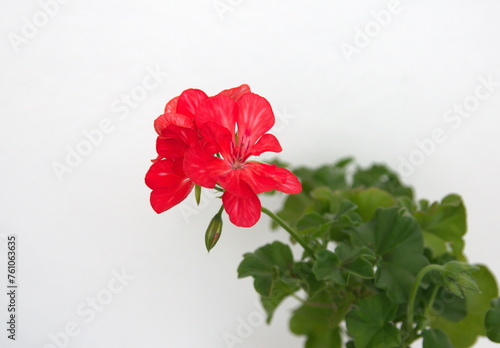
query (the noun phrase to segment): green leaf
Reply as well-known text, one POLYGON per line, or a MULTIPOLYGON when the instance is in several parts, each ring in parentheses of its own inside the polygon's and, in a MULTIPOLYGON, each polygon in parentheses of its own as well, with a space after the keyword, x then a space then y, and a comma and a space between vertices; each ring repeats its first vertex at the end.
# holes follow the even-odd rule
POLYGON ((447 334, 441 330, 435 329, 430 329, 423 331, 423 348, 455 348, 450 341, 447 334))
POLYGON ((303 192, 307 194, 311 191, 318 187, 323 186, 333 189, 347 189, 346 174, 346 168, 353 159, 347 158, 348 159, 343 159, 331 165, 326 165, 313 169, 306 167, 301 167, 295 170, 294 169, 294 174, 298 176, 301 180, 303 188, 303 192))
POLYGON ((397 174, 383 165, 374 165, 367 169, 357 169, 353 177, 353 187, 377 187, 397 197, 407 197, 411 199, 413 198, 413 193, 411 188, 402 184, 399 179, 397 174))
POLYGON ((339 189, 343 189, 347 188, 347 185, 345 175, 345 169, 336 166, 326 165, 315 170, 313 176, 313 181, 317 187, 321 186, 325 186, 333 190, 339 189))
POLYGON ((298 232, 302 235, 307 234, 311 235, 311 237, 316 238, 320 238, 331 228, 332 222, 316 212, 312 212, 304 215, 297 223, 297 228, 298 232))
POLYGON ((421 210, 414 213, 414 215, 418 222, 423 232, 425 246, 433 252, 433 256, 437 257, 448 251, 452 252, 460 261, 465 259, 463 254, 464 244, 463 237, 466 232, 466 212, 465 207, 460 196, 451 194, 447 196, 439 203, 435 202, 431 206, 427 207, 425 202, 421 202, 421 210))
POLYGON ((372 219, 374 215, 376 210, 381 207, 390 207, 396 205, 396 200, 388 193, 377 188, 373 187, 364 190, 358 191, 354 191, 351 196, 352 202, 358 206, 357 213, 362 217, 363 221, 368 221, 372 219))
POLYGON ((323 281, 317 280, 312 270, 313 264, 314 263, 310 262, 301 261, 294 264, 292 271, 294 276, 300 280, 300 286, 308 293, 309 297, 313 297, 319 292, 325 289, 328 285, 323 281))
POLYGON ((291 276, 291 272, 294 262, 292 253, 288 245, 277 241, 270 244, 268 244, 258 249, 253 253, 246 253, 238 268, 238 277, 241 278, 249 276, 253 276, 255 290, 262 296, 261 300, 268 314, 268 321, 270 321, 275 310, 282 300, 299 289, 299 281, 291 276))
MULTIPOLYGON (((485 266, 479 265, 479 270, 472 274, 476 281, 481 293, 479 293, 469 290, 465 290, 467 309, 467 316, 462 320, 458 322, 453 322, 441 317, 432 318, 431 327, 437 329, 441 329, 447 333, 451 341, 456 348, 467 348, 472 346, 476 340, 478 336, 486 336, 486 330, 484 324, 486 313, 490 307, 490 301, 498 296, 498 290, 495 278, 485 266)), ((440 300, 437 297, 436 301, 440 300)))
POLYGON ((454 322, 458 322, 463 319, 467 316, 467 306, 466 299, 457 296, 443 287, 441 287, 439 291, 433 304, 432 312, 434 315, 438 315, 450 321, 454 322))
POLYGON ((391 321, 393 320, 396 312, 397 306, 382 294, 379 294, 365 299, 357 303, 357 308, 352 310, 346 317, 346 323, 350 336, 354 338, 356 348, 388 348, 399 347, 401 340, 400 332, 391 321))
POLYGON ((353 274, 362 278, 374 278, 373 263, 375 259, 373 251, 365 247, 355 249, 344 243, 339 243, 334 253, 328 250, 322 250, 316 254, 317 261, 315 261, 312 269, 318 280, 329 279, 340 285, 347 285, 350 275, 353 274))
POLYGON ((334 191, 327 187, 318 187, 311 192, 311 196, 314 200, 314 209, 320 213, 337 213, 341 205, 341 202, 347 198, 348 198, 349 194, 347 191, 334 191))
POLYGON ((485 318, 485 324, 487 337, 493 342, 500 343, 500 298, 497 298, 491 301, 491 308, 487 312, 485 318))
POLYGON ((294 334, 307 336, 305 348, 342 348, 340 333, 339 327, 329 328, 327 324, 331 315, 332 309, 319 308, 307 306, 303 306, 294 312, 290 322, 290 329, 294 334))
POLYGON ((305 348, 342 348, 341 342, 340 331, 338 325, 345 317, 346 312, 349 310, 353 297, 349 294, 344 299, 344 303, 340 303, 334 304, 331 296, 326 292, 322 292, 311 298, 309 304, 305 304, 295 310, 290 321, 290 329, 294 334, 307 336, 305 348))
POLYGON ((428 262, 423 253, 424 249, 421 232, 417 223, 413 217, 404 215, 397 206, 378 210, 373 220, 360 226, 355 227, 351 236, 354 245, 361 247, 366 246, 373 250, 378 260, 375 281, 377 287, 386 291, 389 298, 396 303, 403 303, 407 301, 417 274, 428 262))
MULTIPOLYGON (((296 224, 304 214, 308 206, 312 204, 312 199, 307 196, 304 192, 297 194, 288 196, 281 211, 278 212, 277 215, 284 220, 291 226, 295 226, 296 224)), ((278 226, 273 220, 272 227, 277 228, 278 226)))

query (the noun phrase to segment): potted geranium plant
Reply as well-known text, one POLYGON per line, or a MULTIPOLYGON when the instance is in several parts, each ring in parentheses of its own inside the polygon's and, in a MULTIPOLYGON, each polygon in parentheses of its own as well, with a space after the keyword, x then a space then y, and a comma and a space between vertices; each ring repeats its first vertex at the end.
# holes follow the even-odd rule
POLYGON ((296 167, 291 171, 278 161, 272 164, 253 162, 252 158, 266 152, 281 152, 281 146, 276 137, 268 132, 274 124, 273 110, 267 100, 251 91, 246 84, 209 97, 201 90, 189 89, 168 102, 162 115, 153 122, 158 135, 156 146, 158 155, 146 175, 146 183, 151 189, 151 206, 159 214, 180 203, 194 190, 196 201, 200 200, 202 188, 220 191, 221 208, 208 225, 205 236, 206 247, 210 252, 221 236, 224 211, 234 225, 247 228, 253 226, 264 212, 273 220, 273 228, 284 228, 290 235, 290 243, 299 243, 303 249, 302 255, 293 255, 289 245, 276 241, 244 255, 238 269, 238 277, 253 277, 255 289, 259 294, 269 322, 280 303, 290 295, 302 302, 290 319, 290 330, 296 334, 307 336, 306 348, 346 347, 350 348, 407 347, 421 337, 425 348, 470 348, 479 336, 487 336, 492 342, 500 342, 500 302, 496 280, 486 266, 469 264, 465 256, 463 239, 467 228, 465 206, 460 196, 451 193, 439 202, 416 201, 412 189, 401 182, 397 174, 383 165, 360 168, 350 159, 337 160, 318 168, 296 167), (258 194, 280 191, 288 195, 281 210, 275 213, 262 206, 258 194))

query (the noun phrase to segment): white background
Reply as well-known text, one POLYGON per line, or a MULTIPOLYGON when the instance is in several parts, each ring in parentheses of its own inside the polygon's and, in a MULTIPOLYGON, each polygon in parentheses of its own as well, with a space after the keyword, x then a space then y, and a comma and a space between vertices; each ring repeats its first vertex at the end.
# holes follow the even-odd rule
MULTIPOLYGON (((7 345, 3 323, 0 338, 2 347, 52 347, 50 335, 58 337, 60 347, 150 347, 211 348, 226 347, 223 334, 238 335, 239 322, 260 316, 251 279, 238 280, 235 272, 243 254, 275 239, 288 240, 282 231, 270 232, 266 216, 252 229, 237 228, 226 222, 220 244, 208 255, 204 246, 204 229, 218 208, 217 199, 205 199, 203 208, 194 209, 193 198, 160 216, 149 207, 149 190, 142 181, 156 150, 153 120, 161 113, 166 102, 186 88, 201 88, 210 95, 245 82, 272 103, 278 118, 276 132, 284 149, 280 158, 296 165, 318 165, 353 155, 364 166, 378 161, 402 170, 401 161, 419 149, 415 141, 431 138, 434 128, 442 128, 446 139, 421 158, 415 152, 412 160, 419 162, 404 180, 415 187, 418 197, 439 200, 451 191, 462 194, 468 208, 469 224, 466 251, 472 262, 486 263, 500 275, 498 211, 499 175, 500 85, 458 124, 442 118, 455 104, 472 103, 481 77, 500 81, 500 4, 497 0, 471 1, 401 1, 384 25, 375 24, 374 14, 387 10, 389 1, 253 1, 245 0, 121 1, 73 0, 43 8, 38 1, 1 1, 0 6, 0 135, 0 233, 19 235, 18 342, 7 345), (95 131, 108 118, 108 131, 97 144, 85 149, 85 132, 95 131), (85 316, 77 309, 89 311, 88 299, 99 295, 108 304, 85 316), (78 147, 88 154, 70 168, 65 158, 78 147), (340 47, 355 44, 355 35, 361 48, 348 57, 340 47), (135 278, 114 284, 113 269, 135 278), (135 93, 137 103, 125 107, 120 98, 135 93), (68 165, 69 171, 56 176, 54 164, 68 165), (73 335, 68 342, 61 333, 68 324, 73 335), (359 31, 367 30, 371 36, 361 44, 359 31), (148 78, 151 70, 160 70, 157 80, 148 78), (144 78, 150 88, 142 95, 144 78), (109 298, 109 284, 116 293, 109 298), (214 5, 227 6, 216 11, 214 5)), ((259 325, 235 347, 302 347, 303 340, 288 332, 288 319, 296 301, 289 300, 279 309, 271 326, 259 325)), ((0 322, 6 321, 6 296, 0 298, 0 322)), ((275 209, 281 200, 263 197, 265 204, 275 209)), ((497 346, 483 339, 475 347, 497 346)), ((4 265, 0 271, 4 283, 4 265)))

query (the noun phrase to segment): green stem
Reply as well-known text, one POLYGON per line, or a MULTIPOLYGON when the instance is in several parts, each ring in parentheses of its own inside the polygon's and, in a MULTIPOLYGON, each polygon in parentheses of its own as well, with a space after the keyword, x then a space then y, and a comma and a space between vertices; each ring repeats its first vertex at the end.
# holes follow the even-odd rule
POLYGON ((412 336, 413 326, 414 309, 416 297, 420 284, 422 280, 426 274, 432 271, 441 271, 445 268, 443 266, 435 264, 431 264, 421 269, 417 276, 412 288, 408 305, 407 311, 406 330, 410 337, 412 336))
POLYGON ((316 259, 314 252, 314 250, 304 241, 300 235, 283 220, 278 216, 266 208, 262 206, 262 212, 269 216, 272 219, 279 225, 287 231, 304 249, 313 259, 316 259))
POLYGON ((436 298, 438 293, 441 286, 440 285, 436 285, 433 290, 430 297, 425 313, 426 313, 426 317, 430 315, 432 311, 432 307, 435 299, 436 298))

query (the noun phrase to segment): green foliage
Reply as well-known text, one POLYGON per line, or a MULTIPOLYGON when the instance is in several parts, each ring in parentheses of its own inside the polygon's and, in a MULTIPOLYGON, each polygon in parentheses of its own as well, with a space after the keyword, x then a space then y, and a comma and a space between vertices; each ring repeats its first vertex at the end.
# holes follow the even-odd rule
POLYGON ((268 321, 270 321, 275 310, 282 300, 299 289, 299 281, 290 276, 293 265, 293 256, 289 246, 279 242, 273 242, 272 244, 268 244, 260 248, 254 253, 248 253, 244 255, 244 259, 241 263, 238 269, 238 278, 250 276, 254 277, 254 286, 256 291, 260 294, 263 305, 268 315, 268 321))
POLYGON ((455 348, 450 341, 448 335, 444 331, 437 329, 428 329, 423 331, 423 348, 455 348))
POLYGON ((399 331, 392 322, 395 317, 397 306, 381 293, 358 302, 354 309, 349 312, 346 319, 347 328, 354 339, 355 348, 390 348, 399 347, 401 343, 401 336, 399 331))
POLYGON ((458 260, 466 260, 463 254, 464 244, 463 237, 466 232, 466 212, 461 197, 453 194, 445 197, 440 204, 436 202, 429 206, 424 205, 414 215, 421 227, 423 232, 425 244, 433 253, 434 258, 448 252, 452 253, 458 260))
POLYGON ((487 312, 485 318, 485 324, 487 332, 487 336, 491 341, 495 342, 500 343, 500 298, 497 298, 491 301, 491 308, 487 312))
POLYGON ((473 290, 464 290, 464 294, 466 299, 466 310, 467 314, 462 320, 455 322, 449 320, 441 316, 438 316, 432 319, 431 324, 432 328, 440 329, 448 334, 453 345, 457 348, 467 348, 472 346, 479 336, 486 336, 485 317, 486 313, 490 308, 490 303, 494 298, 498 296, 498 288, 494 277, 488 269, 484 266, 480 265, 477 272, 472 273, 475 279, 480 292, 473 290))
POLYGON ((342 318, 335 317, 339 312, 338 308, 332 307, 331 298, 324 293, 312 298, 309 303, 302 306, 295 310, 290 321, 290 330, 297 335, 306 335, 307 337, 305 348, 341 348, 341 340, 340 331, 338 324, 342 318))
POLYGON ((410 216, 403 215, 403 211, 396 207, 379 209, 374 219, 367 223, 357 227, 352 232, 352 238, 354 245, 360 248, 367 246, 373 250, 378 259, 375 285, 387 292, 387 296, 396 303, 403 303, 408 301, 409 294, 417 274, 428 262, 423 253, 423 241, 419 226, 415 220, 410 216))
POLYGON ((375 259, 374 253, 371 249, 364 247, 354 249, 349 244, 343 243, 339 243, 334 252, 327 250, 322 250, 316 254, 316 260, 313 267, 313 272, 318 280, 330 280, 335 283, 345 286, 348 285, 349 278, 351 274, 358 277, 369 279, 374 277, 374 267, 373 263, 375 259))
POLYGON ((281 210, 277 214, 292 232, 291 242, 299 241, 305 252, 295 259, 289 246, 280 242, 269 244, 252 253, 246 254, 238 269, 239 277, 251 276, 270 320, 276 308, 288 295, 297 298, 301 304, 293 313, 289 327, 294 334, 306 336, 305 348, 408 348, 417 338, 423 338, 423 348, 470 348, 478 337, 487 335, 490 340, 500 343, 500 299, 492 300, 498 296, 497 283, 487 267, 468 265, 464 252, 464 236, 466 232, 466 210, 461 198, 454 194, 446 196, 441 202, 416 201, 412 189, 401 182, 396 173, 382 165, 374 165, 368 168, 357 168, 350 158, 332 164, 315 168, 301 167, 294 171, 303 183, 303 190, 300 194, 288 196, 281 210))

